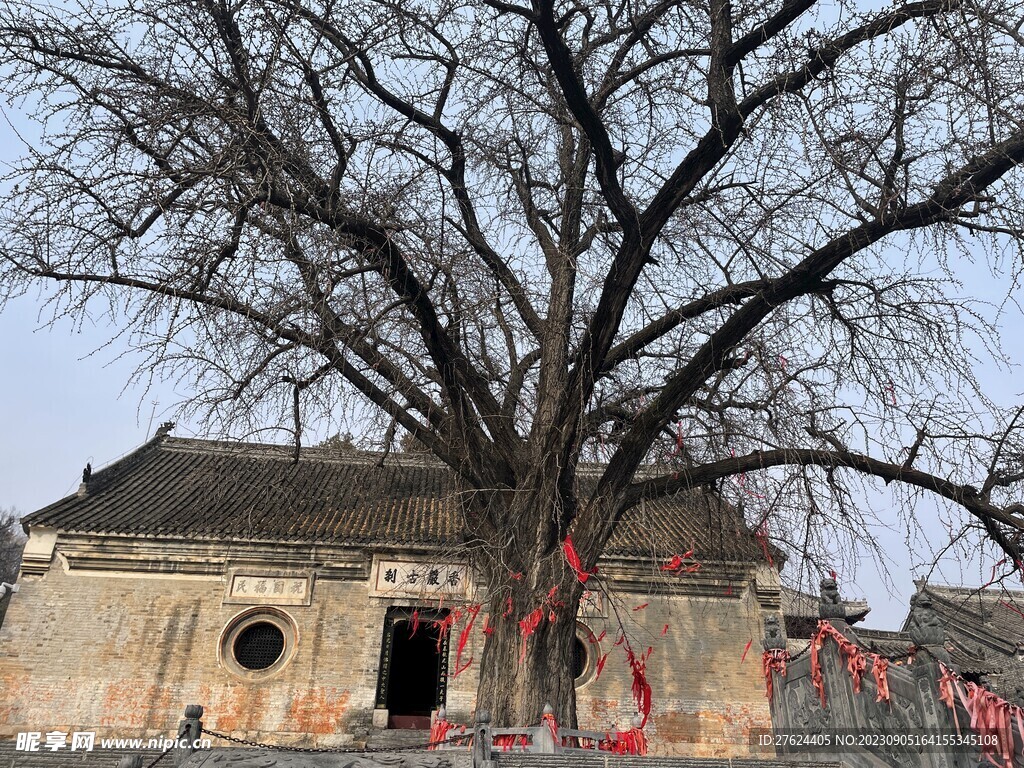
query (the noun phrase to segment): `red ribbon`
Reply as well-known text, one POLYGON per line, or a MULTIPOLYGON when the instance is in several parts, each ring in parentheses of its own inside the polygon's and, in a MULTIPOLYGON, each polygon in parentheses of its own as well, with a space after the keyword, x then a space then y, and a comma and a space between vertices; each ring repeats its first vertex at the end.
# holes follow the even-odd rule
POLYGON ((627 657, 631 670, 633 679, 632 692, 639 711, 642 716, 641 728, 645 725, 649 717, 652 704, 652 689, 646 677, 646 661, 652 651, 649 647, 647 654, 638 657, 627 645, 626 651, 627 657))
POLYGON ((866 660, 863 650, 858 646, 850 641, 827 621, 821 619, 818 623, 818 629, 811 641, 811 675, 812 683, 819 694, 823 708, 826 704, 826 700, 822 672, 818 654, 826 638, 832 638, 839 647, 841 657, 846 659, 847 668, 851 675, 854 692, 860 692, 861 680, 866 670, 866 660))
POLYGON ((431 727, 429 740, 432 744, 427 748, 430 750, 436 750, 438 747, 437 743, 445 740, 449 731, 454 727, 445 719, 437 717, 431 727))
POLYGON ((977 733, 985 738, 982 753, 992 763, 1003 768, 1013 768, 1014 746, 1013 723, 1015 719, 1023 742, 1024 740, 1024 709, 1011 704, 985 688, 963 679, 940 662, 941 677, 939 681, 940 699, 950 707, 959 733, 959 726, 953 694, 954 690, 962 705, 970 716, 970 726, 977 733), (997 744, 990 744, 992 735, 997 744))
POLYGON ((748 653, 751 647, 753 642, 753 638, 751 638, 746 645, 744 649, 743 653, 741 657, 741 664, 744 663, 748 653))
POLYGON ((787 672, 787 663, 790 659, 790 655, 786 649, 771 649, 764 652, 762 658, 762 667, 766 684, 766 697, 771 701, 773 697, 773 684, 772 671, 778 672, 781 676, 785 677, 787 672))
POLYGON ((477 604, 469 607, 467 611, 469 618, 460 635, 458 643, 455 670, 450 676, 452 678, 456 677, 471 665, 473 660, 472 656, 463 666, 461 663, 461 658, 469 637, 472 628, 477 616, 481 609, 481 605, 477 604))
POLYGON ((544 616, 543 608, 537 608, 518 623, 522 636, 522 649, 520 659, 521 664, 525 659, 528 638, 537 628, 543 620, 544 616))
POLYGON ((585 584, 589 577, 597 573, 597 566, 589 571, 582 570, 582 563, 573 543, 570 535, 567 535, 562 545, 566 559, 569 565, 575 573, 579 581, 585 584))
POLYGON ((869 654, 872 659, 872 673, 877 689, 876 702, 882 702, 883 701, 891 705, 891 700, 888 682, 887 673, 889 665, 889 660, 877 654, 869 654))

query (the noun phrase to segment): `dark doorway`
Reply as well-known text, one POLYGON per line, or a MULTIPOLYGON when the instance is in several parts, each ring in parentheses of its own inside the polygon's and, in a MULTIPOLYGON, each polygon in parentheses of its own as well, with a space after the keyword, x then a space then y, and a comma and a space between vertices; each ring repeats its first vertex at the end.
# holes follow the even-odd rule
POLYGON ((411 635, 411 623, 406 620, 394 623, 394 637, 387 704, 389 712, 389 727, 430 729, 430 713, 436 706, 440 674, 439 631, 431 626, 420 626, 415 635, 411 635))
POLYGON ((376 707, 388 709, 388 727, 395 729, 429 729, 431 712, 444 704, 446 691, 448 636, 441 637, 439 629, 433 623, 444 617, 447 611, 421 610, 418 615, 418 626, 413 634, 412 608, 393 608, 388 610, 385 621, 376 707))

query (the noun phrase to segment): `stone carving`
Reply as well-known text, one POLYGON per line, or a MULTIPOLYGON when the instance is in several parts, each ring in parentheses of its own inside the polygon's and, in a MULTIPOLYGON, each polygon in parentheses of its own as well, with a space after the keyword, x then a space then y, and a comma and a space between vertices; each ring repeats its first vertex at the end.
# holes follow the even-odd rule
POLYGON ((820 585, 820 591, 819 616, 823 619, 841 619, 845 621, 846 617, 846 613, 845 606, 841 598, 836 580, 833 578, 823 578, 820 585))
POLYGON ((434 753, 379 753, 367 754, 345 753, 305 753, 283 750, 253 749, 220 749, 213 751, 196 752, 185 764, 186 768, 452 768, 452 758, 434 753))
POLYGON ((763 646, 765 650, 780 650, 786 648, 786 639, 782 631, 777 614, 769 614, 765 618, 763 646))
POLYGON ((789 685, 787 691, 787 706, 792 722, 792 727, 809 734, 819 734, 825 732, 832 722, 832 712, 830 706, 822 707, 819 696, 811 684, 808 677, 796 685, 789 685))
POLYGON ((926 592, 920 591, 911 596, 911 614, 908 629, 912 642, 918 647, 933 646, 943 647, 945 640, 945 630, 940 618, 934 610, 931 598, 926 592))

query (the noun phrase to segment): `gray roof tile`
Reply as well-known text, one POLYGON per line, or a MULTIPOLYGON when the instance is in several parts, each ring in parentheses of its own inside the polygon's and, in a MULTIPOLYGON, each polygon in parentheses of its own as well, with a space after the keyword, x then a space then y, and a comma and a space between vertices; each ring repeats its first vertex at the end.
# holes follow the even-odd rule
MULTIPOLYGON (((346 544, 453 545, 461 541, 455 477, 447 467, 420 455, 390 454, 381 465, 379 453, 303 448, 299 463, 292 463, 291 447, 210 441, 160 436, 93 475, 86 494, 69 496, 24 518, 25 526, 44 525, 71 532, 213 539, 283 540, 346 544)), ((643 504, 629 511, 606 549, 605 555, 669 557, 694 547, 698 559, 748 561, 763 559, 761 549, 740 516, 732 507, 711 494, 694 492, 643 504)), ((583 490, 594 481, 583 472, 580 477, 583 490)))

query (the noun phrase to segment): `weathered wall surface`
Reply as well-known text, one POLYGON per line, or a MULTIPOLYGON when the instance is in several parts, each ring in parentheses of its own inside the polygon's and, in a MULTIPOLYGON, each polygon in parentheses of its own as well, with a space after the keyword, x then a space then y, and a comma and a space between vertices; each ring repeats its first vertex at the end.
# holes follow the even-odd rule
MULTIPOLYGON (((646 730, 657 754, 699 756, 763 756, 763 751, 750 747, 750 729, 770 728, 770 714, 760 668, 763 609, 749 574, 720 567, 717 573, 710 569, 699 582, 687 573, 670 582, 639 567, 619 564, 621 577, 613 580, 614 599, 637 654, 652 648, 646 674, 653 690, 653 707, 646 730), (748 641, 752 645, 743 659, 748 641)), ((609 657, 600 678, 579 687, 578 714, 581 728, 603 730, 613 723, 624 725, 637 712, 631 693, 633 678, 622 647, 615 647, 618 631, 616 621, 581 618, 597 634, 608 631, 599 649, 609 657)))
MULTIPOLYGON (((241 737, 278 743, 331 746, 362 738, 370 727, 376 692, 382 630, 387 607, 412 604, 409 599, 371 597, 367 554, 306 552, 306 567, 316 574, 309 605, 285 605, 278 608, 293 619, 298 634, 290 662, 266 680, 246 680, 231 672, 217 655, 223 632, 236 616, 252 606, 224 603, 230 563, 242 560, 268 569, 301 567, 303 558, 298 550, 190 545, 165 546, 160 557, 153 556, 160 545, 68 537, 68 543, 58 540, 51 565, 24 576, 0 634, 0 738, 22 731, 97 731, 100 736, 134 737, 172 735, 186 703, 202 703, 207 727, 241 737)), ((642 596, 654 575, 621 564, 606 569, 618 597, 614 599, 638 654, 653 648, 647 669, 655 700, 647 730, 654 751, 664 754, 740 756, 752 753, 748 745, 749 729, 768 727, 770 719, 759 668, 763 603, 747 573, 701 573, 700 579, 683 577, 656 596, 642 596), (754 641, 745 661, 741 661, 747 641, 754 641)), ((614 620, 600 617, 581 617, 580 622, 603 640, 588 644, 589 668, 579 689, 579 727, 604 730, 612 726, 626 727, 635 710, 631 695, 632 679, 614 620), (607 652, 608 658, 600 678, 594 679, 595 661, 607 652)), ((471 721, 477 679, 475 665, 448 683, 449 720, 471 721)), ((475 630, 462 658, 481 657, 483 634, 475 630)), ((455 640, 453 636, 449 667, 455 669, 455 640)))

